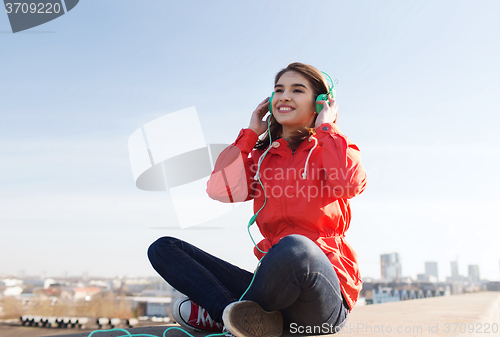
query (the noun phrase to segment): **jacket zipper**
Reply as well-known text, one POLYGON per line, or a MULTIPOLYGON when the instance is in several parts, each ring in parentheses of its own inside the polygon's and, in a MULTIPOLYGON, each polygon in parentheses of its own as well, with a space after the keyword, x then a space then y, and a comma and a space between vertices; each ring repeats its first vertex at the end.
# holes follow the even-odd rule
MULTIPOLYGON (((284 213, 286 212, 285 209, 289 207, 282 207, 282 209, 283 219, 284 219, 286 223, 288 223, 291 229, 292 235, 293 233, 293 225, 286 214, 284 213)), ((292 155, 290 158, 289 162, 286 167, 293 167, 291 166, 294 160, 294 154, 295 150, 292 151, 292 155)), ((285 204, 287 203, 287 199, 285 195, 285 198, 283 198, 285 204)), ((284 183, 282 183, 282 187, 284 187, 284 183)), ((284 179, 283 181, 285 181, 284 179)))

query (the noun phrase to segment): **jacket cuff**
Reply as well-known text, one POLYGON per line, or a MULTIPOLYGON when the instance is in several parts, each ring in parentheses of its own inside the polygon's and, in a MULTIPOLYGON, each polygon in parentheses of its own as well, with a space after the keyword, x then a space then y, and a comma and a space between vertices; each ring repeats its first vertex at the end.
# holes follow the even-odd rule
POLYGON ((238 136, 233 144, 237 146, 242 152, 246 152, 247 153, 251 152, 255 145, 258 139, 258 135, 251 129, 247 128, 248 129, 241 129, 238 136))

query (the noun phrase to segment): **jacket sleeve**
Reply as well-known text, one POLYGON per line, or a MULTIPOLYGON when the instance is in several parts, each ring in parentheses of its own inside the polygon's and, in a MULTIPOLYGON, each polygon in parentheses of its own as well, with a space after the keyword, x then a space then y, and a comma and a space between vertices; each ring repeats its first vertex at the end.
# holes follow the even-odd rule
POLYGON ((215 164, 214 169, 207 183, 207 192, 210 198, 227 203, 240 202, 252 199, 253 197, 254 176, 256 172, 254 168, 254 160, 249 155, 258 140, 257 134, 252 129, 242 129, 239 134, 235 142, 220 153, 215 164))
POLYGON ((349 141, 347 137, 343 135, 337 125, 333 123, 322 123, 316 130, 316 134, 319 144, 322 148, 323 166, 326 171, 327 179, 334 191, 334 195, 339 198, 351 198, 362 193, 366 185, 366 173, 361 164, 361 159, 360 152, 357 146, 349 141))

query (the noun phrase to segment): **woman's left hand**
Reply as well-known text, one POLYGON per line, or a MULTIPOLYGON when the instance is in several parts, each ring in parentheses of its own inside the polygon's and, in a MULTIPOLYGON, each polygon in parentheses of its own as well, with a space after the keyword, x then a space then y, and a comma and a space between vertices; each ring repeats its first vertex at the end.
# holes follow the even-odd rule
POLYGON ((326 123, 335 123, 335 122, 337 118, 338 106, 334 98, 328 96, 328 101, 324 100, 322 101, 318 101, 318 103, 320 103, 324 105, 323 109, 321 111, 316 119, 315 126, 315 128, 318 128, 321 124, 326 123), (328 106, 328 102, 331 103, 328 106))

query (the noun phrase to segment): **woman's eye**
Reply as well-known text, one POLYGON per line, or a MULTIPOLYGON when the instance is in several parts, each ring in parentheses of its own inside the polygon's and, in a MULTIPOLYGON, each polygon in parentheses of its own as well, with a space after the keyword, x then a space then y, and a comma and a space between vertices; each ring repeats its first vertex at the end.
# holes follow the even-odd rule
MULTIPOLYGON (((293 92, 303 93, 303 90, 299 89, 294 89, 293 92)), ((277 89, 276 88, 275 93, 279 93, 283 92, 283 89, 277 89)))

